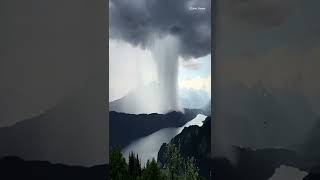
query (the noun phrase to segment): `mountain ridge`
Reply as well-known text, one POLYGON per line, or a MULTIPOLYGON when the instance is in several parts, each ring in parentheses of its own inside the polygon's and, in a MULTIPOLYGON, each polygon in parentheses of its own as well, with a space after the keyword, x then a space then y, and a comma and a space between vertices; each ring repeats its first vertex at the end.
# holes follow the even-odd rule
MULTIPOLYGON (((196 125, 187 127, 183 129, 181 133, 172 138, 170 142, 178 147, 183 158, 186 159, 193 157, 196 161, 195 162, 199 170, 200 175, 209 179, 210 177, 210 167, 211 145, 211 118, 212 117, 208 116, 203 123, 204 124, 200 127, 196 125)), ((158 163, 162 168, 168 161, 165 155, 166 150, 167 146, 167 143, 163 143, 158 153, 158 163)))
POLYGON ((0 158, 0 168, 1 170, 0 175, 0 179, 24 179, 47 180, 54 180, 58 179, 65 180, 75 179, 82 180, 88 180, 92 179, 97 180, 107 180, 109 175, 109 171, 108 169, 109 165, 105 164, 88 167, 78 166, 71 166, 58 163, 59 164, 54 164, 47 161, 37 161, 33 160, 31 161, 27 161, 15 156, 9 156, 0 158))
POLYGON ((117 146, 124 147, 134 140, 148 135, 159 130, 163 128, 174 127, 178 127, 182 126, 189 121, 195 118, 197 115, 202 113, 202 110, 196 109, 185 109, 184 112, 185 113, 173 111, 166 114, 160 114, 156 113, 148 114, 133 114, 121 113, 113 111, 109 112, 110 137, 110 148, 113 148, 117 146), (123 132, 124 128, 126 131, 126 133, 123 132))

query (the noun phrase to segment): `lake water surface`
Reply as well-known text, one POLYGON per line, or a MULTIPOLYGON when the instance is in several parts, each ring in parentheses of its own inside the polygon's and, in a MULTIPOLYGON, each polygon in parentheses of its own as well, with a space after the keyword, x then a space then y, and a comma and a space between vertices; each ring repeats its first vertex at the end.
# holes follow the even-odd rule
POLYGON ((202 114, 198 114, 195 118, 188 122, 183 126, 178 128, 165 128, 155 132, 149 135, 136 140, 131 143, 126 147, 122 150, 122 152, 127 160, 128 160, 129 154, 130 152, 134 152, 134 153, 139 155, 139 157, 141 160, 141 164, 143 165, 147 162, 148 158, 150 161, 153 157, 156 161, 157 159, 157 155, 160 148, 163 143, 168 143, 171 139, 177 135, 182 131, 184 127, 188 127, 194 125, 196 125, 200 127, 203 125, 203 122, 207 116, 206 116, 202 114))

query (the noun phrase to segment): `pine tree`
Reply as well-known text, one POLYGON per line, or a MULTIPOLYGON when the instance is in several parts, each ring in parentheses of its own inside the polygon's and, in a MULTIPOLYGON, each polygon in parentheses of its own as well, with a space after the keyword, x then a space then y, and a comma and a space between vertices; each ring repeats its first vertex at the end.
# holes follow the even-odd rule
POLYGON ((141 176, 141 162, 140 162, 138 154, 137 154, 135 159, 134 160, 135 174, 137 176, 141 176))
POLYGON ((167 165, 170 175, 170 180, 174 180, 175 179, 180 175, 182 174, 182 168, 184 165, 183 159, 180 153, 180 151, 174 144, 170 143, 167 146, 167 151, 165 155, 168 160, 168 164, 167 165))
POLYGON ((125 159, 122 154, 120 149, 118 148, 113 148, 110 154, 110 174, 111 180, 127 180, 128 176, 128 166, 125 159))
POLYGON ((192 158, 194 157, 190 158, 186 161, 185 165, 186 164, 185 174, 186 180, 197 180, 199 175, 199 173, 198 175, 199 169, 196 167, 194 158, 192 158))
POLYGON ((155 160, 156 159, 152 159, 152 161, 149 161, 148 159, 145 169, 143 171, 141 178, 141 180, 166 180, 166 178, 164 174, 162 174, 162 173, 155 160))
POLYGON ((129 164, 128 168, 129 174, 131 179, 134 180, 138 179, 139 176, 141 176, 141 165, 138 154, 135 155, 132 151, 129 155, 129 164))
POLYGON ((132 179, 136 179, 134 178, 135 172, 135 157, 133 152, 132 151, 129 155, 129 160, 128 165, 129 163, 128 170, 129 174, 132 179))

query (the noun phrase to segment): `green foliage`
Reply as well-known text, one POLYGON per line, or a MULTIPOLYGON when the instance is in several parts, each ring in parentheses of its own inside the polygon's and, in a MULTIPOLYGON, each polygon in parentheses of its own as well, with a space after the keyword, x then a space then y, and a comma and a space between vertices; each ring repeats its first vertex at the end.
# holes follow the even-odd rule
POLYGON ((111 151, 110 156, 110 174, 111 180, 165 180, 167 179, 158 166, 156 161, 153 158, 152 161, 148 161, 145 168, 143 170, 141 167, 141 163, 139 159, 139 156, 134 154, 133 152, 130 153, 128 161, 128 165, 125 159, 122 154, 120 148, 116 148, 111 151))
POLYGON ((167 160, 168 158, 167 167, 168 168, 170 175, 170 180, 178 179, 176 178, 183 173, 184 162, 182 157, 180 153, 180 150, 173 144, 169 143, 167 146, 167 151, 165 154, 167 160))
POLYGON ((165 154, 165 158, 168 160, 165 165, 164 168, 168 170, 169 174, 170 180, 181 180, 179 179, 188 180, 197 180, 200 178, 199 175, 199 170, 195 163, 195 159, 192 157, 185 160, 184 159, 181 154, 179 149, 175 144, 171 143, 168 143, 166 149, 165 154))
POLYGON ((189 158, 185 161, 182 156, 178 147, 170 143, 167 148, 165 154, 168 160, 166 166, 165 164, 164 169, 159 168, 157 163, 154 158, 150 161, 147 161, 145 168, 141 168, 141 163, 138 155, 135 155, 132 151, 129 156, 128 165, 122 154, 120 149, 116 148, 111 151, 110 158, 110 175, 112 180, 196 180, 200 179, 199 174, 198 175, 199 170, 196 165, 194 158, 189 158))
POLYGON ((141 176, 141 171, 142 173, 141 166, 141 165, 138 154, 135 157, 135 155, 132 151, 129 156, 129 170, 128 168, 130 179, 135 180, 140 176, 141 176))
POLYGON ((128 166, 125 159, 122 154, 120 149, 118 148, 113 148, 110 154, 110 174, 111 180, 127 180, 128 174, 128 166))
POLYGON ((141 180, 165 180, 167 179, 163 173, 162 173, 155 160, 156 159, 152 159, 151 163, 148 159, 147 165, 146 163, 146 167, 143 172, 141 178, 141 180))
POLYGON ((199 169, 196 167, 195 162, 193 157, 191 158, 189 158, 186 162, 185 170, 185 174, 186 180, 197 180, 199 176, 198 171, 199 173, 199 169))

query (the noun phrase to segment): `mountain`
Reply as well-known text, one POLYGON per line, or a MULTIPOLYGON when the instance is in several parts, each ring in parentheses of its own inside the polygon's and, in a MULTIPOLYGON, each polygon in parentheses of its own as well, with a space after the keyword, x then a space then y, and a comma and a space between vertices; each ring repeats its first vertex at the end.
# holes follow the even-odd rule
POLYGON ((12 180, 19 179, 45 180, 73 180, 71 179, 80 180, 107 180, 109 174, 108 165, 101 165, 89 167, 74 166, 70 166, 59 164, 53 164, 49 162, 45 161, 26 161, 17 157, 5 157, 0 160, 0 179, 8 179, 12 180))
MULTIPOLYGON (((181 133, 174 137, 170 142, 180 147, 181 154, 184 158, 191 157, 195 157, 197 166, 199 167, 200 175, 209 178, 211 173, 212 178, 216 180, 269 180, 282 165, 295 168, 308 173, 304 180, 314 180, 320 177, 320 161, 316 156, 310 157, 307 151, 301 152, 296 151, 283 148, 265 148, 256 150, 249 148, 243 148, 236 146, 231 146, 236 157, 236 162, 232 162, 224 157, 218 157, 210 158, 211 149, 210 147, 211 143, 210 139, 211 129, 211 118, 208 116, 202 127, 192 126, 184 129, 181 133)), ((161 147, 158 153, 158 162, 162 167, 167 161, 165 154, 167 145, 164 143, 161 147)), ((316 146, 316 143, 312 144, 316 146)))
POLYGON ((238 84, 228 87, 218 88, 216 94, 220 99, 215 102, 219 108, 218 115, 219 123, 213 125, 213 131, 217 128, 223 133, 219 136, 224 143, 235 145, 233 149, 236 158, 231 162, 227 159, 223 157, 217 157, 212 160, 212 170, 215 179, 220 180, 267 180, 272 177, 276 169, 283 165, 295 168, 309 173, 308 178, 317 177, 320 171, 319 136, 320 124, 308 101, 303 92, 293 88, 272 89, 268 89, 260 82, 252 86, 248 86, 243 84, 238 84), (279 148, 266 148, 268 147, 281 147, 279 148), (251 147, 249 148, 239 148, 241 147, 251 147), (224 126, 218 126, 222 123, 224 126), (238 162, 235 165, 233 161, 238 162))
POLYGON ((237 163, 233 164, 225 158, 220 157, 212 159, 212 170, 214 179, 219 180, 267 180, 272 177, 277 167, 278 169, 281 165, 289 163, 291 161, 296 161, 297 155, 293 152, 288 150, 282 149, 271 149, 273 148, 268 149, 258 150, 255 151, 248 148, 244 148, 234 147, 234 151, 237 156, 237 163))
POLYGON ((199 90, 187 89, 183 88, 179 90, 179 98, 183 107, 186 108, 201 108, 207 106, 207 105, 210 100, 210 98, 208 94, 205 90, 199 90))
POLYGON ((204 115, 209 116, 211 116, 212 108, 212 101, 210 98, 210 101, 202 108, 204 115))
MULTIPOLYGON (((150 84, 138 88, 130 92, 125 96, 119 99, 109 102, 109 111, 121 112, 131 114, 139 114, 148 113, 148 114, 157 112, 158 113, 162 113, 161 108, 157 106, 158 104, 153 102, 158 102, 159 94, 161 94, 157 83, 150 83, 150 84)), ((199 109, 205 107, 208 103, 211 100, 206 91, 202 90, 183 89, 179 89, 179 96, 178 98, 181 103, 182 108, 191 109, 199 109)))
POLYGON ((182 126, 189 121, 195 118, 198 114, 202 113, 202 110, 190 109, 185 109, 184 113, 180 112, 170 112, 166 114, 159 114, 155 113, 151 114, 128 114, 124 113, 114 112, 113 111, 109 113, 110 144, 110 148, 117 146, 124 147, 134 140, 148 135, 161 129, 171 127, 178 127, 182 126))
POLYGON ((305 154, 301 154, 294 151, 285 149, 277 148, 268 148, 255 150, 248 148, 241 148, 234 145, 233 149, 236 156, 236 162, 234 163, 223 157, 216 157, 212 159, 211 164, 214 179, 217 180, 267 180, 273 176, 277 168, 280 168, 281 165, 297 168, 301 171, 309 173, 303 180, 313 180, 319 178, 320 170, 320 160, 315 163, 310 159, 306 158, 305 154))
POLYGON ((220 132, 224 132, 219 136, 229 138, 224 140, 226 143, 236 145, 242 147, 262 148, 271 147, 288 147, 295 144, 299 144, 303 142, 315 124, 315 113, 313 112, 308 100, 303 93, 292 89, 267 89, 260 82, 253 86, 248 86, 240 83, 229 87, 217 88, 216 96, 220 98, 214 102, 218 108, 219 107, 217 119, 221 125, 221 128, 217 125, 213 126, 220 129, 223 128, 220 132))
MULTIPOLYGON (((102 111, 104 108, 101 100, 101 104, 88 103, 88 102, 84 94, 82 100, 74 101, 67 103, 65 102, 40 115, 23 121, 18 123, 13 126, 0 128, 0 157, 9 156, 17 156, 27 160, 42 160, 49 161, 53 163, 61 163, 71 165, 91 166, 99 164, 103 164, 107 162, 108 133, 106 115, 106 111, 102 111), (92 114, 96 118, 91 117, 92 114)), ((87 95, 92 97, 92 95, 87 95)))
MULTIPOLYGON (((207 117, 201 127, 197 126, 190 126, 183 129, 181 133, 174 137, 170 142, 174 144, 178 147, 180 147, 180 151, 182 156, 186 159, 193 157, 195 158, 197 167, 199 168, 199 175, 209 178, 210 176, 210 166, 211 144, 211 117, 207 117)), ((157 160, 162 168, 166 163, 168 161, 165 156, 167 145, 165 142, 161 147, 159 151, 157 160)))

